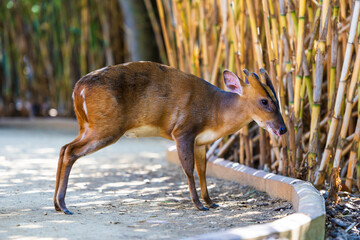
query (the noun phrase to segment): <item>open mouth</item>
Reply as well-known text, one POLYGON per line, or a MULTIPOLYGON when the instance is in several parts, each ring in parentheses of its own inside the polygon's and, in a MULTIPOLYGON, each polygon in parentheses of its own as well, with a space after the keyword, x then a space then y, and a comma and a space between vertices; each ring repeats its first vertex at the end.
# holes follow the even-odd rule
POLYGON ((278 130, 272 127, 271 124, 266 124, 266 129, 268 132, 273 134, 279 137, 281 136, 280 131, 281 130, 278 130))
POLYGON ((272 129, 272 131, 275 135, 280 137, 281 135, 279 131, 272 129))
POLYGON ((269 122, 264 124, 257 122, 259 126, 260 126, 266 130, 270 133, 275 135, 279 137, 281 136, 281 134, 280 129, 278 129, 274 128, 274 127, 272 123, 273 122, 269 122))

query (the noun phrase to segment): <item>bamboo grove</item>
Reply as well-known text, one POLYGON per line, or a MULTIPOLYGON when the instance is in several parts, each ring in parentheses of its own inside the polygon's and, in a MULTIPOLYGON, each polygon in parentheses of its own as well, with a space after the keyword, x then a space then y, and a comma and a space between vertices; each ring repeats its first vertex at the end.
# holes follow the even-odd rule
POLYGON ((124 32, 122 24, 123 20, 117 1, 83 0, 79 1, 59 0, 42 1, 38 0, 5 0, 0 2, 0 115, 6 116, 22 115, 32 107, 35 115, 44 115, 43 110, 51 107, 56 108, 61 116, 69 116, 72 112, 72 102, 71 95, 73 86, 80 77, 88 72, 102 67, 109 64, 120 63, 124 61, 125 51, 123 38, 124 32))
POLYGON ((311 181, 318 188, 330 183, 333 200, 337 199, 337 193, 341 187, 339 180, 342 180, 342 189, 350 191, 360 187, 359 137, 360 133, 360 102, 358 98, 360 83, 359 14, 360 0, 317 1, 313 0, 280 0, 276 1, 260 0, 213 0, 209 1, 189 0, 156 0, 156 6, 159 12, 160 21, 153 20, 154 29, 163 37, 168 61, 170 65, 199 76, 224 89, 222 81, 222 70, 227 69, 235 72, 244 79, 242 69, 246 68, 257 73, 260 67, 267 69, 278 92, 282 111, 289 132, 281 137, 271 136, 253 123, 231 136, 219 140, 209 147, 207 157, 222 157, 265 170, 311 181))

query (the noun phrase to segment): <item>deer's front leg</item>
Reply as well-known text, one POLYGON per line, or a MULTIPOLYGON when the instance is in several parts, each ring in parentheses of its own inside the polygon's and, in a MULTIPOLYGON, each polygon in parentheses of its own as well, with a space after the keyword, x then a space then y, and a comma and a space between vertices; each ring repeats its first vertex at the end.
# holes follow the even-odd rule
POLYGON ((208 192, 206 178, 206 169, 207 165, 206 152, 205 145, 201 146, 195 146, 195 163, 196 169, 198 173, 200 183, 201 191, 201 195, 203 199, 209 207, 214 208, 218 207, 218 205, 213 202, 210 197, 208 192))
POLYGON ((196 207, 200 210, 208 210, 208 208, 204 207, 200 201, 196 190, 194 176, 194 138, 185 137, 181 137, 176 139, 176 142, 179 158, 184 171, 187 177, 190 192, 191 198, 196 207))

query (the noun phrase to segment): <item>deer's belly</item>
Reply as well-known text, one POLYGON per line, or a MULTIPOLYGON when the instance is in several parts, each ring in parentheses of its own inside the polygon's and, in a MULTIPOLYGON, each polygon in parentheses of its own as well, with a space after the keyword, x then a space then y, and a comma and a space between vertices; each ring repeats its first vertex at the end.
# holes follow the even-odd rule
POLYGON ((125 136, 130 138, 147 137, 157 137, 163 135, 161 134, 161 130, 159 127, 149 126, 142 126, 140 127, 131 129, 125 132, 125 136))
POLYGON ((218 139, 219 139, 220 136, 214 131, 210 130, 205 130, 205 131, 200 133, 196 138, 196 140, 195 140, 197 145, 202 145, 209 144, 213 142, 218 139))

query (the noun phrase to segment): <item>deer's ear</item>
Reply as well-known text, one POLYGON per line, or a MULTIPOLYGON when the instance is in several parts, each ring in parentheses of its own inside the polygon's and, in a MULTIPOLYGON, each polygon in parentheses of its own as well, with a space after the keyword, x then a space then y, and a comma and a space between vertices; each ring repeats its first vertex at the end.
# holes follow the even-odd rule
POLYGON ((224 70, 223 75, 225 84, 229 91, 236 93, 243 96, 245 83, 240 79, 232 72, 228 70, 224 70))

